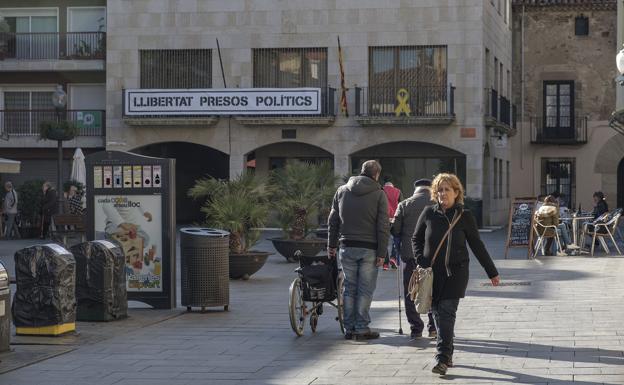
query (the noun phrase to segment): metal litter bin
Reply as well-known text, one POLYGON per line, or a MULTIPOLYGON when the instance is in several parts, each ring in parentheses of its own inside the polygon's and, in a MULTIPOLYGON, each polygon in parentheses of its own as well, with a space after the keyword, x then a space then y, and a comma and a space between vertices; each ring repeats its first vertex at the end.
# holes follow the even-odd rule
POLYGON ((8 273, 2 263, 0 261, 0 352, 8 351, 10 343, 10 298, 9 278, 8 273))
POLYGON ((187 311, 191 311, 192 307, 201 307, 202 312, 208 307, 223 307, 227 312, 229 304, 229 233, 222 230, 207 228, 182 228, 180 232, 181 266, 181 289, 182 305, 187 307, 187 311))

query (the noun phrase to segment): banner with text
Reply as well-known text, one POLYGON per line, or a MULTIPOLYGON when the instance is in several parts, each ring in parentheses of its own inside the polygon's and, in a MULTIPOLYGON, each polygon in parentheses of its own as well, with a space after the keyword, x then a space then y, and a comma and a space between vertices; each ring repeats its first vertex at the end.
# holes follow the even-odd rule
POLYGON ((253 88, 243 89, 238 88, 234 89, 125 89, 123 94, 124 100, 124 116, 142 116, 211 115, 312 115, 321 113, 321 88, 253 88))

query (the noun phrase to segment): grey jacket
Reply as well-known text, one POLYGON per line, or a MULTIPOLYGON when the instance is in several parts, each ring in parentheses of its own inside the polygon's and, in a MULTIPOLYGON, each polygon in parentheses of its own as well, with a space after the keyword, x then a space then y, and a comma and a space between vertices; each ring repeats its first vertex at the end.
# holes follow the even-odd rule
POLYGON ((401 260, 406 263, 414 257, 412 245, 412 237, 419 218, 425 207, 432 204, 430 200, 430 188, 421 186, 416 188, 414 194, 409 198, 399 203, 391 229, 392 235, 400 237, 401 243, 400 252, 401 260))
POLYGON ((17 193, 13 188, 12 190, 7 192, 4 198, 3 205, 3 212, 6 214, 17 214, 18 210, 18 197, 17 193))
POLYGON ((387 201, 386 196, 378 182, 366 176, 356 176, 350 178, 348 183, 338 188, 333 199, 332 206, 328 221, 329 228, 328 239, 328 246, 334 248, 338 247, 338 240, 345 247, 361 247, 376 250, 377 257, 386 256, 389 234, 389 222, 387 214, 387 201))

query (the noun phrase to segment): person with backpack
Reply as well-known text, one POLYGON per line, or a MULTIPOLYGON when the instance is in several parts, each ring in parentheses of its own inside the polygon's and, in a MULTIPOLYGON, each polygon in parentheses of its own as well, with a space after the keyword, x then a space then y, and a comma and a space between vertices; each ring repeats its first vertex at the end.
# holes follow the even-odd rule
POLYGON ((16 234, 16 238, 19 238, 19 232, 17 228, 16 220, 18 212, 18 196, 17 192, 13 188, 12 182, 8 181, 4 185, 6 193, 3 202, 2 212, 6 219, 6 225, 4 235, 5 239, 11 239, 13 232, 16 234))
POLYGON ((459 300, 465 296, 469 277, 469 256, 467 242, 477 259, 486 272, 493 286, 499 286, 500 278, 495 265, 480 238, 475 217, 469 210, 464 209, 464 188, 455 174, 441 173, 433 179, 431 191, 431 200, 435 203, 425 208, 418 221, 412 240, 413 250, 419 266, 423 268, 432 267, 433 281, 431 309, 437 331, 436 356, 436 363, 431 372, 445 376, 449 367, 453 367, 454 329, 459 300))

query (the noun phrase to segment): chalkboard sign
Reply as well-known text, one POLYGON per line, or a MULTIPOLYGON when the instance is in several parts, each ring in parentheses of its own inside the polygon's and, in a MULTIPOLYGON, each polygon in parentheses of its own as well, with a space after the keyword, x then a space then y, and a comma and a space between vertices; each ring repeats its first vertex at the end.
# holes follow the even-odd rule
POLYGON ((527 198, 514 198, 511 204, 509 217, 508 230, 508 234, 506 246, 505 258, 507 257, 508 249, 512 247, 527 247, 529 257, 531 253, 533 235, 532 228, 533 216, 535 209, 536 199, 531 197, 527 198))

